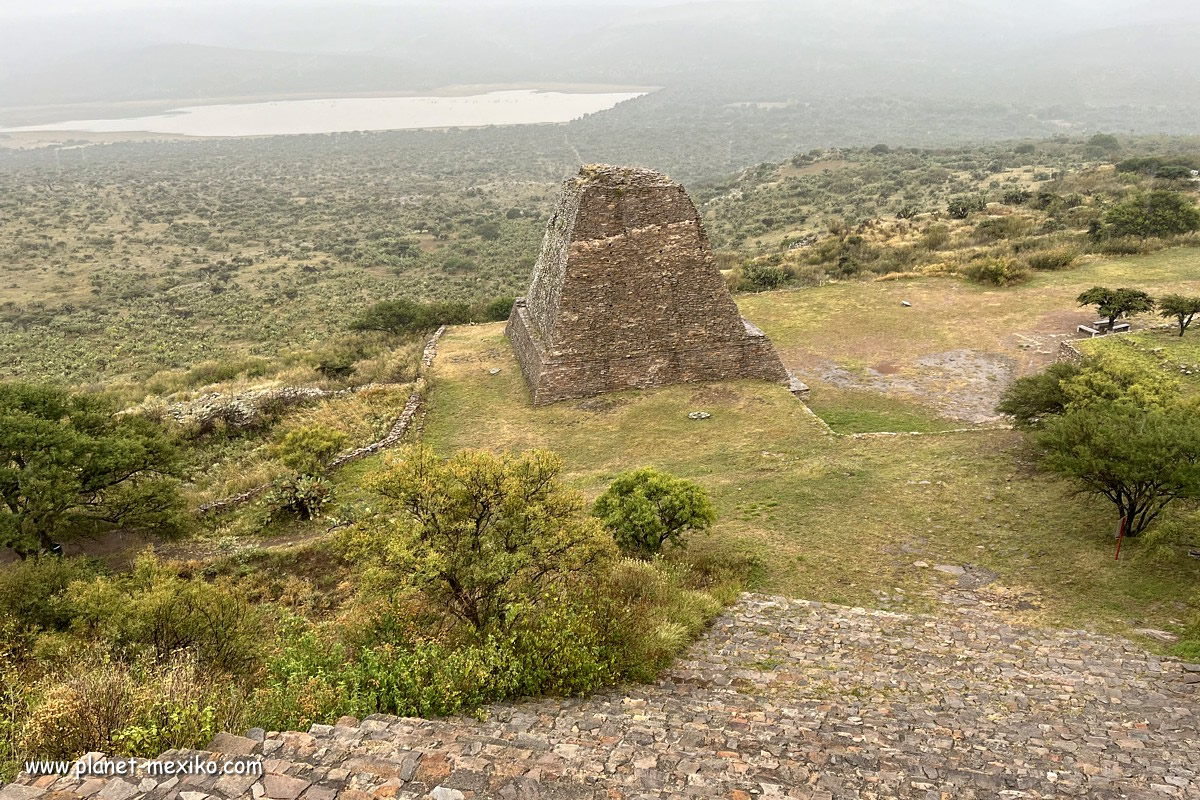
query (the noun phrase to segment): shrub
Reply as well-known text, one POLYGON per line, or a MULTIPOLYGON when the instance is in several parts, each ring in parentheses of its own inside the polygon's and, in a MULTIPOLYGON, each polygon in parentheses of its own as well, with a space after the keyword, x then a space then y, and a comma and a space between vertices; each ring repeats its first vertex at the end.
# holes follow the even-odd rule
POLYGON ((512 296, 503 296, 495 299, 486 304, 482 311, 482 320, 492 322, 506 321, 510 316, 515 300, 512 296))
POLYGON ((935 225, 929 227, 922 236, 919 245, 924 249, 933 252, 945 247, 951 241, 951 233, 949 228, 944 225, 935 225))
POLYGON ((257 639, 261 632, 261 620, 256 610, 227 578, 210 583, 198 578, 186 579, 148 553, 138 558, 130 574, 74 583, 66 593, 76 632, 111 645, 116 655, 133 661, 146 652, 161 664, 182 656, 194 657, 200 665, 237 674, 247 673, 258 660, 257 639))
POLYGON ((174 748, 198 748, 206 746, 218 731, 244 728, 244 706, 239 692, 208 676, 192 661, 185 658, 161 665, 127 664, 102 657, 89 656, 73 675, 59 682, 51 678, 38 687, 35 699, 21 730, 21 750, 39 757, 69 759, 87 752, 152 756, 174 748))
POLYGON ((1164 246, 1160 240, 1154 239, 1143 239, 1135 237, 1115 237, 1102 239, 1095 248, 1102 254, 1120 256, 1147 254, 1160 249, 1164 246))
MULTIPOLYGON (((623 560, 596 574, 555 587, 517 617, 506 630, 495 630, 459 642, 412 633, 419 626, 395 617, 395 605, 377 606, 352 640, 330 638, 329 632, 310 627, 285 635, 277 656, 269 663, 266 684, 255 693, 253 717, 258 724, 276 729, 303 729, 315 722, 330 722, 344 713, 362 717, 374 713, 429 716, 470 712, 487 703, 540 694, 580 695, 601 686, 624 680, 651 681, 720 611, 721 603, 711 593, 686 586, 695 573, 688 566, 623 560)), ((742 587, 735 577, 728 585, 730 598, 742 587)))
POLYGON ((583 498, 563 485, 559 458, 538 450, 515 456, 465 450, 443 462, 429 448, 415 447, 370 479, 369 486, 396 503, 397 516, 368 534, 372 559, 392 573, 386 577, 396 585, 405 585, 420 591, 433 605, 444 609, 479 634, 510 629, 523 608, 538 605, 538 598, 555 587, 589 573, 611 559, 613 546, 598 522, 583 515, 583 498))
POLYGON ((974 282, 982 284, 1000 287, 1005 287, 1025 282, 1032 276, 1029 270, 1017 262, 1011 259, 986 259, 981 261, 977 261, 967 266, 964 271, 965 275, 974 282))
POLYGON ((328 462, 346 446, 349 437, 344 433, 320 424, 312 424, 288 431, 279 441, 270 448, 270 455, 288 468, 303 475, 318 475, 324 472, 328 462))
POLYGON ((1121 147, 1119 140, 1114 135, 1105 133, 1098 133, 1090 137, 1087 143, 1087 147, 1100 152, 1109 153, 1120 151, 1121 147))
POLYGON ((972 198, 958 197, 949 201, 947 208, 947 213, 951 218, 960 220, 967 219, 971 213, 986 210, 987 204, 986 200, 979 198, 972 198))
POLYGON ((1069 247, 1060 247, 1031 253, 1026 259, 1027 265, 1034 270, 1045 271, 1053 271, 1066 269, 1073 265, 1079 254, 1076 249, 1069 247))
POLYGON ((332 487, 324 477, 294 474, 278 480, 268 493, 266 499, 266 505, 273 513, 290 515, 302 521, 307 521, 317 518, 332 499, 332 487))
POLYGON ((1028 203, 1033 197, 1033 193, 1025 189, 1010 189, 1005 192, 1003 196, 1003 203, 1007 205, 1018 206, 1028 203))
POLYGON ((715 520, 715 510, 703 488, 692 482, 649 468, 621 474, 593 504, 593 514, 601 519, 624 554, 645 558, 659 554, 667 543, 681 545, 683 532, 708 529, 715 520))
POLYGON ((350 324, 351 330, 366 331, 379 331, 394 334, 402 334, 415 332, 435 327, 428 307, 407 298, 396 300, 379 302, 369 308, 350 324))
POLYGON ((1163 190, 1157 190, 1136 195, 1110 209, 1104 217, 1110 235, 1116 237, 1162 237, 1187 233, 1200 230, 1200 211, 1190 197, 1182 193, 1163 190))
POLYGON ((1047 417, 1063 413, 1071 399, 1062 384, 1078 376, 1081 370, 1079 366, 1070 362, 1058 362, 1039 373, 1017 379, 1004 390, 998 408, 1001 413, 1012 416, 1019 427, 1036 427, 1047 417))
POLYGON ((1176 380, 1162 370, 1125 349, 1113 347, 1102 350, 1089 357, 1078 373, 1062 383, 1070 408, 1097 406, 1120 405, 1142 410, 1161 409, 1173 404, 1180 396, 1180 385, 1176 380))
POLYGON ((752 291, 766 291, 775 289, 783 285, 787 279, 787 275, 781 267, 767 264, 751 263, 742 268, 742 283, 752 291))
POLYGON ((974 237, 977 241, 985 243, 1009 239, 1015 239, 1026 235, 1032 230, 1032 222, 1027 218, 1020 216, 1007 216, 1003 217, 995 217, 983 220, 975 228, 974 237))
POLYGON ((64 600, 65 591, 74 582, 94 577, 99 570, 95 563, 85 559, 43 558, 6 565, 0 571, 0 618, 13 621, 16 630, 32 633, 44 631, 61 631, 68 628, 73 618, 69 605, 64 600))

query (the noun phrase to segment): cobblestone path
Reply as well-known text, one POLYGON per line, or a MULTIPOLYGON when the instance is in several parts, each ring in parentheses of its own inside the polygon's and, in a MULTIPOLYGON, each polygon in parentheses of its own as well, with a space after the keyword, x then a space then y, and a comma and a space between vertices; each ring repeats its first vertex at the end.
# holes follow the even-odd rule
POLYGON ((613 800, 640 798, 915 798, 939 800, 982 798, 1200 798, 1200 667, 1159 658, 1126 641, 1092 634, 1011 627, 991 612, 963 608, 935 618, 893 614, 748 594, 656 685, 614 690, 581 700, 543 700, 491 708, 487 719, 419 720, 377 717, 312 728, 311 732, 217 737, 212 751, 264 759, 266 778, 212 777, 121 779, 28 778, 0 791, 2 800, 90 797, 109 800, 143 797, 194 800, 241 797, 314 800, 390 798, 591 798, 613 800))

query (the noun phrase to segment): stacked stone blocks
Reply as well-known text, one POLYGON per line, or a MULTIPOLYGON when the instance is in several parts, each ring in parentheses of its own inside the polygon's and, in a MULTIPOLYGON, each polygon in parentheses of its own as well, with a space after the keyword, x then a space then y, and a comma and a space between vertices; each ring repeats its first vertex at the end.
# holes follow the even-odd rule
POLYGON ((746 378, 786 383, 789 377, 766 335, 740 317, 719 270, 695 207, 683 187, 655 171, 593 165, 566 183, 547 231, 528 293, 517 301, 506 329, 537 405, 624 389, 746 378))

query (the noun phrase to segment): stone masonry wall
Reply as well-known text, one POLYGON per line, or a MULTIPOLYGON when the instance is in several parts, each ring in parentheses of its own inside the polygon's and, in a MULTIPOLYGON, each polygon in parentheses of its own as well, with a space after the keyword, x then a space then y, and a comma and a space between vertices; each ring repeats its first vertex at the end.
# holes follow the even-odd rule
POLYGON ((548 229, 529 292, 515 305, 507 330, 537 404, 625 389, 749 377, 786 383, 788 375, 766 336, 742 320, 719 271, 698 214, 682 186, 653 171, 613 167, 585 167, 577 178, 567 181, 548 229))

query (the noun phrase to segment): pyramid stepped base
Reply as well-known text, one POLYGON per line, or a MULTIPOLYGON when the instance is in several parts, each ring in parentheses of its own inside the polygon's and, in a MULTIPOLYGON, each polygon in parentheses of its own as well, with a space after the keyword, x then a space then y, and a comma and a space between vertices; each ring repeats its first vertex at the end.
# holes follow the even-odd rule
POLYGON ((733 377, 759 379, 776 383, 787 383, 790 377, 767 337, 744 319, 745 336, 737 340, 720 343, 699 343, 695 349, 634 348, 626 352, 614 350, 603 358, 571 359, 548 353, 534 334, 522 301, 518 300, 505 330, 530 387, 534 405, 544 405, 570 399, 578 399, 616 391, 653 388, 682 383, 719 382, 733 377))

